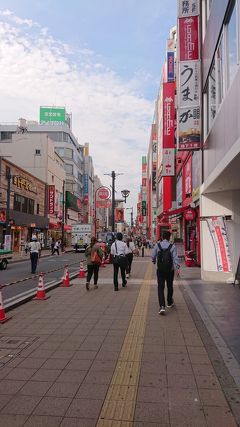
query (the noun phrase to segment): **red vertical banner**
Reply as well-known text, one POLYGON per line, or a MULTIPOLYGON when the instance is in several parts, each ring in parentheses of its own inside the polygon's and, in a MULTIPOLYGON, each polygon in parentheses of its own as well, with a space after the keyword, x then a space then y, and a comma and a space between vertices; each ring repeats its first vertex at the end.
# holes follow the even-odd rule
POLYGON ((174 127, 175 107, 174 101, 175 95, 175 84, 171 82, 169 83, 170 82, 166 83, 163 83, 163 148, 174 148, 174 127))
POLYGON ((199 59, 199 27, 198 29, 199 23, 198 16, 191 16, 189 17, 179 18, 179 33, 180 55, 180 61, 190 61, 199 59))
POLYGON ((49 185, 48 188, 48 213, 50 214, 54 214, 55 212, 55 186, 53 185, 49 185))

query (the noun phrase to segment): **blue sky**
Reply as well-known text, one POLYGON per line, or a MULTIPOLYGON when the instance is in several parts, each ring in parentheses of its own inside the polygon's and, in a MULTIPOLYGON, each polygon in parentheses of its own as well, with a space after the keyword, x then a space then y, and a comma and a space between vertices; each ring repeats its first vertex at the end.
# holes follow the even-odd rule
MULTIPOLYGON (((43 0, 1 0, 0 71, 10 83, 7 88, 5 83, 0 84, 1 101, 0 112, 0 122, 15 122, 20 115, 28 119, 38 119, 39 105, 64 105, 73 115, 73 129, 81 144, 89 141, 96 171, 104 181, 103 171, 121 168, 120 172, 131 169, 132 197, 130 204, 136 202, 136 195, 140 182, 141 156, 147 152, 151 123, 154 111, 154 102, 159 86, 166 44, 170 28, 176 24, 176 0, 111 0, 73 0, 69 1, 43 0), (105 147, 108 154, 103 161, 102 148, 107 140, 105 147), (22 88, 30 88, 27 93, 22 88), (122 150, 120 164, 119 154, 122 150)), ((129 183, 129 171, 125 178, 121 178, 123 185, 129 183)))

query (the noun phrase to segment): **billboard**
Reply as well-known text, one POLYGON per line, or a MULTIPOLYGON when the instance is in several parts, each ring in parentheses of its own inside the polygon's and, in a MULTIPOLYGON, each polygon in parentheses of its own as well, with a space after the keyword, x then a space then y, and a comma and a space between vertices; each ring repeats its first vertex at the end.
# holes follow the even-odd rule
POLYGON ((175 137, 174 136, 174 125, 175 107, 174 103, 175 91, 175 87, 174 83, 163 83, 163 148, 174 148, 175 137))
POLYGON ((199 23, 198 16, 192 16, 185 18, 179 18, 179 35, 180 57, 180 61, 199 60, 199 23))
POLYGON ((124 209, 122 208, 116 208, 115 211, 115 219, 116 223, 119 222, 124 222, 124 209))
POLYGON ((179 107, 191 107, 200 105, 200 86, 201 78, 200 65, 200 61, 183 61, 179 64, 180 66, 179 73, 179 89, 178 93, 179 101, 179 107))
POLYGON ((83 192, 84 194, 88 194, 88 174, 84 174, 84 185, 83 192))
POLYGON ((163 151, 163 161, 162 172, 162 176, 174 176, 175 174, 175 149, 173 148, 164 148, 163 151))
POLYGON ((64 107, 40 107, 40 124, 45 124, 50 122, 54 122, 54 124, 64 124, 66 121, 66 112, 64 107))
POLYGON ((169 82, 173 82, 174 80, 174 52, 167 52, 167 81, 169 82))

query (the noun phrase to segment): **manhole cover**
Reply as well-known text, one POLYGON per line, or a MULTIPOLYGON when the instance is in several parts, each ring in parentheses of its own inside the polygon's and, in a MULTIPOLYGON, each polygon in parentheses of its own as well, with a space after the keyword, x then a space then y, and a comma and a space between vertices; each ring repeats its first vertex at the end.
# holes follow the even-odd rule
POLYGON ((23 350, 35 342, 38 338, 39 337, 18 337, 0 336, 0 369, 4 366, 11 360, 15 357, 20 354, 22 350, 23 350))

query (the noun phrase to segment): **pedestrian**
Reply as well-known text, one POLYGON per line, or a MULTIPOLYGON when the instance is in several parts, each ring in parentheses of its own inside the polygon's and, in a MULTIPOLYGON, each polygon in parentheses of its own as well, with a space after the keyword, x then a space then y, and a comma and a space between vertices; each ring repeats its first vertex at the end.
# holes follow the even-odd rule
POLYGON ((31 241, 28 246, 30 251, 31 269, 31 273, 34 274, 36 273, 36 270, 41 248, 39 241, 37 240, 37 236, 33 235, 31 241))
POLYGON ((175 269, 178 276, 180 266, 178 262, 176 246, 170 243, 171 232, 167 231, 163 231, 162 240, 157 242, 153 249, 152 254, 152 261, 155 265, 157 262, 157 270, 158 292, 159 305, 160 307, 159 312, 160 316, 165 314, 165 297, 164 295, 165 281, 167 285, 167 307, 169 308, 173 307, 174 303, 173 298, 173 287, 174 271, 175 269))
POLYGON ((132 238, 128 238, 126 243, 127 245, 126 254, 127 260, 126 277, 126 278, 130 278, 129 277, 131 273, 131 268, 133 259, 133 255, 135 250, 135 246, 133 242, 132 243, 132 238))
POLYGON ((54 250, 55 242, 54 238, 52 238, 51 243, 51 254, 53 255, 54 254, 54 250))
POLYGON ((94 236, 92 237, 91 238, 90 245, 86 248, 85 252, 85 256, 87 259, 87 273, 86 286, 86 290, 89 291, 90 282, 93 274, 94 276, 94 288, 97 289, 98 287, 98 280, 99 268, 101 264, 103 253, 101 249, 97 244, 97 240, 94 236))
POLYGON ((57 256, 61 255, 59 253, 60 244, 60 241, 56 241, 54 245, 54 252, 52 253, 56 253, 55 252, 59 255, 57 256))
POLYGON ((27 255, 29 248, 29 244, 28 239, 25 243, 24 248, 26 256, 27 255))
POLYGON ((111 253, 113 265, 113 270, 114 274, 113 278, 114 286, 114 290, 118 292, 118 274, 119 268, 120 268, 122 280, 122 286, 125 287, 127 283, 126 277, 125 273, 126 273, 127 258, 126 257, 127 247, 126 243, 122 241, 123 237, 122 233, 118 232, 116 236, 116 240, 114 242, 111 246, 111 253))

